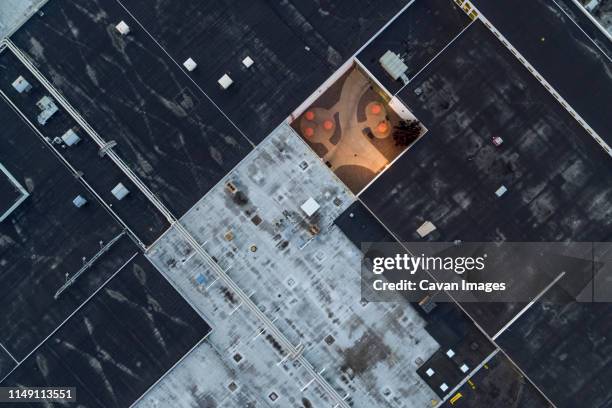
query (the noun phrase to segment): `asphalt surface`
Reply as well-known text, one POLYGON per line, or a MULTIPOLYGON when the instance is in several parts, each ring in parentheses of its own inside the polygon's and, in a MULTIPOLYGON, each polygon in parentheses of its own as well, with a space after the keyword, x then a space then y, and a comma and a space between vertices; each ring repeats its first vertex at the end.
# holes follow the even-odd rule
POLYGON ((115 1, 87 1, 82 2, 49 2, 43 8, 44 16, 36 15, 11 37, 12 41, 34 61, 41 71, 88 122, 106 141, 115 140, 118 144, 115 150, 160 199, 179 217, 250 151, 252 145, 194 85, 158 46, 115 1), (124 38, 113 27, 121 20, 127 21, 133 31, 124 38))
POLYGON ((301 0, 273 2, 263 0, 211 2, 162 0, 152 4, 146 0, 120 0, 122 4, 180 65, 190 56, 199 66, 189 75, 255 144, 260 142, 329 77, 345 61, 397 12, 404 6, 407 0, 378 1, 364 0, 345 2, 313 2, 301 0), (227 73, 234 82, 229 89, 223 90, 216 81, 227 73), (255 63, 247 69, 241 62, 248 55, 255 63))
POLYGON ((44 386, 48 387, 72 385, 76 387, 79 406, 104 408, 113 406, 122 407, 129 406, 178 360, 197 344, 210 332, 210 328, 144 257, 139 254, 69 320, 5 379, 0 385, 44 386))
MULTIPOLYGON (((562 10, 553 0, 475 0, 474 4, 512 44, 610 146, 612 142, 612 118, 609 114, 609 107, 612 100, 612 65, 609 41, 601 39, 602 35, 586 22, 586 16, 578 17, 578 24, 600 44, 606 43, 607 56, 600 51, 590 39, 562 10)), ((574 11, 572 15, 581 16, 574 11)))

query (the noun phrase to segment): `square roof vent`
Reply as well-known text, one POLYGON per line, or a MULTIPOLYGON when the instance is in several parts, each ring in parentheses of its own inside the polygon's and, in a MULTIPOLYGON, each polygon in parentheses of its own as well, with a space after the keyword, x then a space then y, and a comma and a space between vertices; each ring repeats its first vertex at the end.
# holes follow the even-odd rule
POLYGON ((115 26, 116 30, 122 35, 127 35, 130 33, 130 29, 129 25, 122 20, 115 26))
POLYGON ((184 68, 191 72, 192 71, 197 67, 197 64, 192 58, 188 58, 187 60, 183 62, 183 66, 186 67, 184 68))
POLYGON ((117 200, 121 200, 126 197, 129 193, 129 191, 122 183, 118 183, 111 191, 111 192, 115 197, 117 200))
POLYGON ((229 76, 228 74, 224 74, 218 81, 219 85, 224 89, 226 89, 230 87, 233 83, 233 81, 229 76))
POLYGON ((13 88, 18 92, 20 93, 27 92, 32 89, 31 85, 23 76, 19 76, 12 84, 13 88))
POLYGON ((416 231, 418 235, 422 238, 423 238, 435 230, 436 230, 436 226, 432 223, 429 221, 425 221, 416 231))
POLYGON ((61 138, 64 143, 68 146, 72 146, 78 143, 81 139, 72 129, 70 129, 64 133, 61 138))
POLYGON ((242 61, 242 64, 247 68, 251 67, 254 63, 254 61, 250 56, 246 56, 242 61))

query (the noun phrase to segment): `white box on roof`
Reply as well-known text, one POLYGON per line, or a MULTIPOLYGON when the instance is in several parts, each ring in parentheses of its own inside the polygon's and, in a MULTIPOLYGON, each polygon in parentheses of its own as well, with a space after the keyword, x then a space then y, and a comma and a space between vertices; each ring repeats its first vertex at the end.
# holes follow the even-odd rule
POLYGON ((64 133, 61 138, 62 140, 67 146, 71 146, 76 144, 81 140, 79 136, 71 129, 70 129, 64 133))
POLYGON ((226 89, 233 84, 233 80, 230 78, 228 74, 224 74, 218 81, 219 85, 224 89, 226 89))
POLYGON ((32 87, 28 81, 22 76, 19 76, 12 84, 13 88, 19 93, 28 92, 32 87))
POLYGON ((425 221, 416 231, 418 235, 422 238, 426 236, 430 233, 437 229, 436 228, 434 224, 429 221, 425 221))
POLYGON ((242 64, 247 68, 251 67, 254 63, 254 61, 250 56, 246 56, 242 61, 242 64))
POLYGON ((508 189, 503 185, 501 185, 496 191, 495 193, 497 197, 500 197, 506 193, 508 189))
POLYGON ((111 192, 115 197, 117 200, 121 200, 126 196, 129 194, 129 190, 121 183, 118 183, 111 191, 111 192))
POLYGON ((315 214, 320 207, 320 205, 311 197, 305 202, 301 205, 301 208, 307 216, 311 216, 315 214))
POLYGON ((187 70, 191 72, 192 71, 197 67, 197 63, 191 58, 188 58, 183 64, 183 65, 187 70))
POLYGON ((116 25, 116 29, 121 35, 125 35, 129 34, 130 30, 130 29, 129 25, 122 20, 116 25))

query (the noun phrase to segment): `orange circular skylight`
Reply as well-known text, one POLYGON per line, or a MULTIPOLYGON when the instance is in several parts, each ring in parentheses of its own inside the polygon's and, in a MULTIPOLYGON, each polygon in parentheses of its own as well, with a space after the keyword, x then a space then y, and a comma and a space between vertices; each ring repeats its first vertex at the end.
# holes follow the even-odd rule
POLYGON ((333 121, 328 119, 323 122, 323 128, 326 130, 330 130, 332 129, 334 125, 333 121))
POLYGON ((385 133, 388 131, 389 127, 387 123, 388 122, 382 121, 377 126, 377 131, 380 133, 385 133))
POLYGON ((306 127, 304 131, 305 136, 310 137, 312 137, 314 134, 314 128, 310 127, 306 127))
POLYGON ((307 111, 305 114, 305 118, 308 120, 314 120, 315 116, 314 112, 312 111, 307 111))

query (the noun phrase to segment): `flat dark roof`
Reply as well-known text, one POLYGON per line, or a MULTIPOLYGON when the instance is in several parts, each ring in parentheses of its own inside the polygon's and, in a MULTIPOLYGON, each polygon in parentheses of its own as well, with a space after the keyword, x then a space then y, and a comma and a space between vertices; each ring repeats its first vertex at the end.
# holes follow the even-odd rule
MULTIPOLYGON (((482 24, 478 21, 400 93, 400 98, 430 130, 360 196, 388 228, 404 241, 422 241, 415 230, 424 222, 429 220, 438 228, 425 239, 435 241, 485 242, 501 240, 519 242, 542 241, 604 241, 612 238, 612 221, 610 203, 612 199, 612 162, 605 152, 482 24), (496 148, 490 139, 499 135, 505 142, 496 148), (503 184, 508 190, 500 199, 494 194, 503 184)), ((465 307, 492 336, 524 305, 518 303, 470 303, 465 307)))
POLYGON ((2 386, 16 385, 49 387, 71 385, 76 387, 79 405, 89 407, 129 406, 181 358, 210 332, 210 327, 185 301, 147 260, 143 255, 139 255, 126 266, 101 290, 3 381, 2 386))
POLYGON ((122 0, 123 4, 181 65, 190 56, 198 63, 198 68, 189 75, 228 115, 254 143, 258 143, 283 121, 345 61, 397 12, 406 4, 407 0, 343 2, 314 2, 301 0, 273 2, 263 0, 218 2, 203 2, 195 0, 156 2, 153 6, 148 0, 122 0), (235 82, 228 90, 222 90, 216 80, 227 73, 235 82), (241 61, 248 55, 255 61, 251 68, 245 68, 241 61))
MULTIPOLYGON (((609 241, 612 237, 612 160, 602 149, 487 29, 478 21, 400 93, 400 97, 430 131, 360 196, 364 201, 391 230, 404 241, 421 241, 415 231, 425 220, 432 221, 438 229, 425 239, 437 241, 565 241, 609 241), (490 139, 499 135, 505 142, 496 148, 490 139), (509 189, 500 199, 495 192, 502 184, 509 189)), ((606 304, 576 304, 568 294, 559 305, 538 304, 514 323, 499 339, 512 358, 558 406, 597 405, 611 396, 598 381, 611 375, 611 360, 603 350, 610 347, 606 334, 611 329, 602 323, 612 310, 606 304)), ((517 313, 519 304, 475 304, 465 306, 488 332, 517 313)), ((548 299, 563 289, 556 284, 542 299, 548 299)))
POLYGON ((178 217, 189 208, 241 159, 250 151, 251 145, 163 52, 145 32, 134 22, 120 5, 113 1, 98 2, 88 0, 80 2, 49 2, 42 9, 45 15, 35 15, 10 38, 32 58, 43 73, 106 141, 115 140, 118 144, 115 150, 139 176, 178 217), (130 25, 132 31, 128 37, 122 37, 114 27, 122 19, 130 25))
POLYGON ((456 391, 463 396, 452 403, 448 400, 440 407, 445 408, 468 408, 501 407, 542 408, 549 408, 550 405, 534 386, 523 377, 505 355, 498 353, 487 362, 486 366, 481 368, 470 380, 472 384, 466 382, 456 391))
POLYGON ((358 54, 357 58, 390 92, 395 93, 403 86, 402 80, 395 81, 385 72, 379 62, 380 57, 388 50, 400 55, 404 60, 408 68, 406 75, 411 78, 453 39, 456 35, 470 23, 470 18, 451 0, 416 0, 410 6, 364 49, 358 54))
MULTIPOLYGON (((0 90, 6 95, 0 101, 7 108, 7 120, 22 123, 12 132, 0 136, 11 140, 10 144, 17 144, 21 141, 34 150, 46 146, 43 137, 51 141, 62 136, 69 129, 73 130, 81 140, 76 145, 64 147, 60 144, 54 144, 55 149, 49 151, 47 160, 57 160, 57 168, 76 178, 77 174, 104 200, 128 227, 145 245, 153 242, 169 227, 169 223, 149 200, 138 189, 123 172, 107 156, 100 157, 98 147, 93 140, 57 102, 58 110, 44 126, 39 124, 36 119, 39 112, 36 102, 45 96, 49 96, 46 90, 9 50, 5 50, 0 56, 0 63, 4 66, 0 73, 0 90), (12 80, 21 75, 33 86, 29 92, 20 94, 11 86, 12 80), (131 193, 120 201, 110 192, 118 183, 122 183, 131 193), (61 159, 65 159, 74 169, 70 169, 61 159)), ((26 156, 24 162, 32 165, 37 163, 26 156)), ((86 198, 90 201, 97 198, 92 194, 86 198)), ((76 197, 66 197, 69 203, 76 197)))
POLYGON ((418 141, 360 196, 392 231, 404 241, 420 241, 415 229, 428 219, 438 228, 426 239, 444 241, 460 240, 478 242, 498 240, 515 241, 554 241, 568 239, 579 241, 602 241, 612 238, 612 221, 610 203, 612 199, 612 160, 603 150, 485 27, 482 23, 476 22, 450 47, 399 93, 400 97, 430 131, 418 141), (500 147, 495 147, 490 139, 499 135, 504 141, 500 147), (497 198, 495 192, 503 184, 508 190, 501 198, 497 198))
POLYGON ((577 16, 580 28, 572 22, 557 4, 564 5, 566 10, 565 2, 545 0, 473 0, 475 5, 561 95, 608 144, 612 146, 612 118, 609 113, 612 90, 612 46, 609 41, 601 39, 602 34, 586 21, 587 17, 574 11, 573 15, 577 16), (606 57, 580 29, 586 29, 609 57, 606 57))
POLYGON ((0 379, 5 377, 9 373, 11 369, 16 366, 15 362, 7 352, 1 347, 0 348, 0 379))
MULTIPOLYGON (((0 262, 3 266, 0 276, 0 308, 3 312, 0 321, 0 342, 18 359, 23 358, 80 304, 104 282, 108 275, 95 267, 83 274, 74 285, 57 300, 52 297, 66 280, 66 274, 74 275, 84 264, 83 258, 89 260, 101 249, 100 241, 106 244, 122 232, 122 228, 96 200, 89 192, 61 163, 6 103, 0 99, 0 123, 2 123, 0 161, 17 178, 24 181, 31 194, 0 226, 0 234, 3 238, 3 244, 0 248, 0 262), (79 194, 90 201, 83 208, 76 208, 71 201, 79 194)), ((137 249, 127 237, 123 237, 107 254, 110 258, 103 257, 94 266, 118 267, 137 249)))
POLYGON ((612 331, 612 303, 578 303, 557 284, 552 288, 503 334, 498 339, 499 343, 509 355, 543 391, 557 407, 566 408, 579 406, 592 407, 605 406, 612 398, 612 390, 609 386, 609 380, 612 376, 612 339, 609 335, 612 331))

